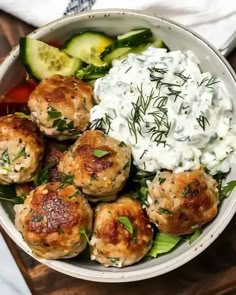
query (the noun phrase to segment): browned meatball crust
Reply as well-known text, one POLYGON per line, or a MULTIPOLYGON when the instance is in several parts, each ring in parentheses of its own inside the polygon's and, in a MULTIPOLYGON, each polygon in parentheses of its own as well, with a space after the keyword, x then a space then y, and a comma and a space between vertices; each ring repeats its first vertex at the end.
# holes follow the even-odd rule
POLYGON ((135 263, 145 256, 151 247, 153 234, 152 228, 145 211, 141 208, 141 204, 128 195, 124 195, 113 203, 99 204, 95 210, 95 217, 93 234, 90 242, 91 248, 91 259, 96 260, 107 267, 110 266, 121 267, 133 264, 135 263), (131 228, 127 229, 125 225, 127 220, 131 223, 131 228))
POLYGON ((22 234, 25 241, 31 248, 34 254, 40 257, 48 259, 68 258, 76 256, 85 249, 87 242, 87 238, 84 232, 89 236, 92 226, 92 210, 87 201, 77 189, 72 185, 65 186, 58 182, 53 182, 39 186, 29 194, 23 205, 15 205, 16 216, 15 223, 17 228, 22 234))
POLYGON ((42 81, 31 94, 28 103, 33 120, 37 123, 41 131, 47 136, 55 137, 60 140, 75 138, 77 134, 85 130, 89 126, 90 110, 93 106, 92 91, 91 87, 81 80, 74 77, 66 77, 59 75, 54 75, 42 81))
POLYGON ((57 181, 61 181, 63 180, 63 176, 58 170, 58 165, 60 161, 60 160, 63 156, 64 152, 65 152, 69 149, 70 145, 68 142, 61 142, 54 140, 49 139, 51 140, 47 140, 45 157, 44 160, 44 167, 50 167, 52 168, 48 169, 49 175, 49 180, 52 182, 57 181))
POLYGON ((33 178, 44 153, 44 141, 35 123, 25 118, 14 115, 9 115, 7 116, 0 117, 0 184, 22 183, 31 181, 33 178))
POLYGON ((87 194, 90 201, 109 200, 114 199, 116 195, 123 187, 129 175, 131 160, 131 149, 119 141, 105 135, 103 132, 95 130, 91 130, 85 132, 76 142, 69 151, 64 154, 59 164, 59 171, 68 174, 72 174, 74 177, 74 184, 80 188, 81 188, 84 193, 87 194))
POLYGON ((216 181, 202 169, 178 173, 173 173, 169 171, 165 171, 156 176, 149 186, 149 193, 152 200, 152 203, 148 209, 148 215, 151 221, 157 225, 158 229, 162 232, 178 235, 189 234, 193 232, 196 227, 199 227, 213 219, 217 215, 218 195, 218 190, 216 181))

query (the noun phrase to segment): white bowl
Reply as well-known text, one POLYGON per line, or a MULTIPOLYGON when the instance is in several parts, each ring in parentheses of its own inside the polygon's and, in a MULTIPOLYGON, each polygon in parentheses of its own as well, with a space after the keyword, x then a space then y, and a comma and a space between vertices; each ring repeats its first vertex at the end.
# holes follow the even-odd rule
MULTIPOLYGON (((179 25, 171 21, 151 15, 129 10, 101 10, 99 11, 87 12, 76 15, 63 18, 53 22, 33 32, 30 37, 47 41, 62 42, 70 36, 82 29, 98 30, 111 35, 116 35, 137 27, 150 27, 155 35, 161 37, 171 50, 179 49, 183 50, 190 49, 198 56, 202 70, 211 72, 214 75, 221 78, 225 84, 228 91, 233 97, 236 92, 236 78, 233 71, 225 59, 210 45, 198 35, 179 25)), ((163 274, 172 270, 182 265, 195 257, 210 245, 221 233, 230 221, 236 210, 236 192, 226 199, 220 207, 219 214, 210 224, 205 227, 202 235, 191 245, 184 243, 171 253, 159 257, 150 261, 142 262, 132 266, 121 269, 105 268, 96 263, 82 260, 78 258, 67 260, 60 260, 54 261, 35 258, 39 261, 52 268, 68 275, 92 281, 107 282, 122 282, 135 281, 149 278, 163 274)), ((19 60, 19 50, 18 45, 8 56, 0 67, 0 95, 4 93, 17 84, 24 78, 24 70, 23 66, 19 60)), ((25 251, 32 256, 31 251, 14 226, 14 218, 12 207, 7 204, 3 203, 0 206, 0 223, 5 230, 14 241, 25 251)), ((228 179, 236 178, 236 166, 233 166, 228 179)))

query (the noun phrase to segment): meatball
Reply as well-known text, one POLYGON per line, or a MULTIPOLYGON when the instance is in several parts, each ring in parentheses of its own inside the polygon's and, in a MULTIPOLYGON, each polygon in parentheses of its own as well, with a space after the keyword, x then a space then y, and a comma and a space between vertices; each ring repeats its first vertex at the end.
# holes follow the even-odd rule
POLYGON ((114 199, 119 191, 123 188, 126 181, 129 175, 131 160, 131 149, 122 142, 105 135, 103 132, 96 130, 91 130, 85 132, 75 143, 68 152, 63 155, 58 167, 59 171, 68 174, 72 174, 74 177, 74 184, 80 188, 81 188, 91 202, 102 201, 106 201, 114 199))
POLYGON ((33 120, 37 123, 42 133, 49 136, 62 140, 74 138, 88 127, 90 116, 90 110, 93 106, 92 97, 92 89, 85 83, 81 80, 74 77, 65 77, 58 75, 54 75, 41 82, 31 94, 28 103, 33 120))
POLYGON ((124 195, 116 201, 112 203, 98 205, 96 209, 93 234, 90 242, 91 248, 91 259, 96 260, 107 267, 109 266, 122 267, 134 264, 144 257, 152 246, 153 230, 145 212, 138 201, 134 200, 130 195, 124 195))
POLYGON ((92 228, 92 210, 87 201, 77 189, 72 185, 65 186, 63 183, 56 182, 52 182, 37 187, 35 190, 31 191, 23 204, 19 205, 15 205, 16 216, 15 223, 16 227, 22 234, 25 241, 31 248, 34 254, 41 258, 50 259, 69 258, 77 255, 84 250, 87 244, 87 240, 92 228))
POLYGON ((38 130, 36 125, 31 121, 25 118, 22 118, 15 115, 7 115, 9 116, 0 117, 0 184, 5 185, 15 183, 22 183, 32 181, 36 171, 43 156, 44 152, 44 142, 38 130))
POLYGON ((178 235, 189 234, 193 232, 196 227, 199 227, 213 219, 217 215, 218 196, 219 194, 216 181, 202 169, 178 173, 173 173, 169 171, 165 171, 158 174, 150 184, 148 188, 152 203, 148 209, 148 215, 151 221, 156 224, 161 232, 178 235))

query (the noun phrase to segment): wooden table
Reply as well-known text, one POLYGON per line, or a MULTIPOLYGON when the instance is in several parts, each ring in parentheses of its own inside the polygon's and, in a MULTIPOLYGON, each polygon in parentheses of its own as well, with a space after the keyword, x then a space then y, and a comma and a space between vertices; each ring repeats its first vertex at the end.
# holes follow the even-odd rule
MULTIPOLYGON (((42 295, 107 295, 127 295, 159 294, 164 295, 220 295, 225 294, 230 295, 236 294, 236 241, 235 237, 236 229, 236 215, 221 235, 211 246, 195 259, 181 267, 167 274, 151 279, 139 282, 129 283, 110 284, 90 282, 69 277, 50 269, 33 259, 16 246, 14 242, 9 239, 3 231, 3 235, 9 247, 33 294, 42 295)), ((12 47, 18 43, 19 36, 23 36, 31 32, 34 28, 11 16, 1 11, 0 12, 0 63, 6 54, 10 51, 12 47)), ((227 59, 236 71, 236 49, 227 59)))

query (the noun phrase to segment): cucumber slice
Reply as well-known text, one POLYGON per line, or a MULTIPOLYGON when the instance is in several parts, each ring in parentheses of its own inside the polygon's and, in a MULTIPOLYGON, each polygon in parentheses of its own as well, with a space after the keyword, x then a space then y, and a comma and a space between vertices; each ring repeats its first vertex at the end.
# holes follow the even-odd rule
POLYGON ((116 41, 105 48, 105 50, 101 53, 100 58, 109 63, 114 59, 118 58, 129 51, 132 48, 152 41, 153 37, 152 33, 150 29, 135 29, 137 30, 132 30, 127 33, 123 35, 118 36, 116 41))
POLYGON ((74 74, 78 69, 82 63, 79 59, 69 56, 65 53, 56 48, 45 43, 28 37, 24 37, 20 39, 20 56, 23 63, 28 71, 29 75, 40 81, 54 74, 59 74, 65 76, 70 76, 74 74))
POLYGON ((110 67, 109 65, 101 66, 102 67, 97 67, 93 65, 89 64, 87 67, 79 69, 75 74, 75 76, 81 79, 89 80, 90 79, 96 79, 102 77, 109 71, 110 67))
POLYGON ((168 48, 162 40, 158 39, 156 40, 152 43, 142 44, 136 47, 132 48, 127 52, 124 52, 126 53, 122 55, 118 58, 122 59, 126 58, 130 53, 140 54, 147 49, 149 48, 147 47, 164 48, 168 49, 168 48))
POLYGON ((72 56, 80 59, 88 64, 91 64, 96 66, 100 66, 104 65, 104 63, 99 56, 101 52, 103 52, 105 48, 113 42, 113 40, 107 36, 102 33, 98 32, 87 31, 78 34, 72 37, 64 44, 63 49, 66 53, 72 56))
POLYGON ((134 42, 140 44, 140 38, 148 38, 152 37, 152 33, 150 29, 134 29, 122 35, 118 35, 117 38, 117 40, 124 40, 126 42, 128 41, 134 43, 134 42))
POLYGON ((124 48, 120 48, 114 49, 111 53, 104 57, 104 61, 109 64, 115 59, 118 59, 124 57, 122 56, 127 56, 129 52, 130 52, 132 48, 128 47, 124 48))

